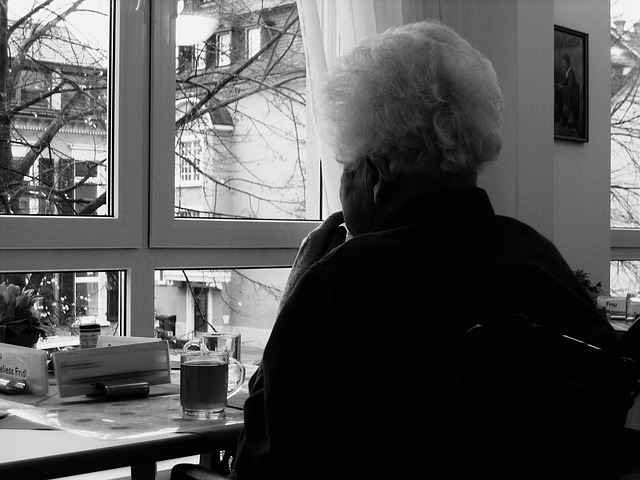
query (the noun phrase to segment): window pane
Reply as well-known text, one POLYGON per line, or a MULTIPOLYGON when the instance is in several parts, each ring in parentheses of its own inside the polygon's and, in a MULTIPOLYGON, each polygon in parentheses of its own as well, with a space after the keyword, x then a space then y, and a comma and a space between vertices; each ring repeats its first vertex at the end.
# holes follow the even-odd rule
POLYGON ((175 217, 290 219, 320 219, 320 166, 305 156, 306 124, 306 73, 304 51, 295 1, 247 2, 243 0, 208 2, 182 0, 178 2, 178 15, 176 23, 177 53, 176 61, 175 154, 176 175, 175 217))
POLYGON ((217 66, 221 67, 230 65, 231 61, 231 47, 232 39, 231 32, 224 32, 216 35, 216 44, 217 62, 217 66))
POLYGON ((640 292, 640 261, 625 260, 623 261, 610 261, 610 296, 624 297, 628 293, 635 293, 640 292))
MULTIPOLYGON (((14 285, 22 289, 31 290, 40 297, 35 306, 42 327, 46 333, 46 338, 38 341, 38 348, 48 349, 79 345, 79 325, 86 323, 100 323, 102 335, 117 335, 121 333, 124 281, 124 271, 97 271, 91 272, 77 271, 75 272, 36 272, 28 273, 20 272, 0 274, 0 285, 14 285)), ((0 311, 0 322, 7 314, 7 310, 0 311)))
POLYGON ((289 272, 289 268, 254 268, 250 269, 178 270, 156 270, 155 275, 155 327, 157 336, 168 339, 175 348, 180 348, 186 341, 207 332, 240 332, 242 341, 241 357, 244 364, 257 364, 262 357, 263 350, 276 317, 278 307, 289 272))
POLYGON ((637 22, 640 18, 640 3, 634 0, 616 0, 611 2, 611 178, 611 227, 640 229, 640 93, 639 89, 640 58, 636 47, 640 41, 640 26, 637 22))
POLYGON ((6 144, 9 148, 0 148, 0 215, 112 215, 109 189, 110 167, 107 152, 108 97, 107 92, 109 53, 109 0, 86 0, 82 2, 71 2, 67 0, 33 1, 9 0, 7 17, 9 63, 4 71, 0 68, 0 85, 5 85, 7 97, 11 100, 6 128, 0 125, 0 145, 6 144))
POLYGON ((261 27, 251 27, 246 30, 246 57, 249 58, 257 54, 262 45, 261 44, 261 27))

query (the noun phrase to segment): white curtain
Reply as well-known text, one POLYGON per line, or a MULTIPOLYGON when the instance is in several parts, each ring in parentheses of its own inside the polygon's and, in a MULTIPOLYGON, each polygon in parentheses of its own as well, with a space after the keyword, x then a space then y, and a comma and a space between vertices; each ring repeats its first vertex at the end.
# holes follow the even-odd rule
POLYGON ((318 134, 318 118, 314 105, 318 104, 321 87, 329 70, 334 65, 337 58, 350 50, 367 36, 381 32, 392 26, 415 22, 428 18, 443 19, 442 0, 297 0, 307 60, 308 119, 309 137, 307 142, 308 154, 316 157, 320 155, 323 179, 323 218, 341 209, 338 195, 341 165, 336 162, 330 147, 318 134))

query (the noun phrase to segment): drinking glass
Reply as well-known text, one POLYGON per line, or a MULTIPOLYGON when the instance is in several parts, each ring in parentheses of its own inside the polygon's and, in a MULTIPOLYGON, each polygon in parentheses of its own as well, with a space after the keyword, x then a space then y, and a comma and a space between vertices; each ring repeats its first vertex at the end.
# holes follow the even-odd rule
POLYGON ((186 343, 183 348, 185 352, 190 351, 193 347, 202 351, 228 351, 230 357, 233 358, 239 362, 241 362, 241 333, 205 333, 197 339, 192 340, 186 343))
POLYGON ((226 408, 228 399, 240 390, 245 380, 245 367, 236 360, 230 357, 228 351, 206 351, 202 350, 183 352, 180 357, 180 397, 183 414, 200 418, 208 418, 216 416, 226 408), (236 375, 229 376, 230 369, 239 371, 236 375))

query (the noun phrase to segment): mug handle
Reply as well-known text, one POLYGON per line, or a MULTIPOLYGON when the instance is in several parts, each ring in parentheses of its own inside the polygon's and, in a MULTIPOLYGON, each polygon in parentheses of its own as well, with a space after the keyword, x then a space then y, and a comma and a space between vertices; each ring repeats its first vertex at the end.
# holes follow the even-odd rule
POLYGON ((246 372, 245 366, 234 358, 229 356, 229 369, 235 368, 239 369, 240 373, 240 378, 234 386, 229 390, 227 394, 227 398, 230 398, 238 392, 243 385, 245 380, 246 372))
POLYGON ((189 351, 191 347, 197 347, 196 350, 200 350, 201 349, 200 345, 200 341, 199 339, 197 340, 191 340, 186 343, 185 344, 183 347, 183 351, 185 351, 185 352, 189 351))

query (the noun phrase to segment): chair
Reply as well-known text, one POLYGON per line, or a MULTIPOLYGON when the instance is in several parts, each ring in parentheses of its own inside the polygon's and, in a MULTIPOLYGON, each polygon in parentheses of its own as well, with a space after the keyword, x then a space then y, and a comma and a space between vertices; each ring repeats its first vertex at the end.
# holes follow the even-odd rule
POLYGON ((171 473, 170 480, 229 480, 231 456, 235 453, 226 449, 225 451, 217 451, 207 454, 200 454, 200 465, 192 464, 177 464, 172 468, 171 473))
POLYGON ((170 480, 229 480, 228 476, 213 471, 199 465, 191 464, 177 464, 172 468, 171 473, 170 480))
POLYGON ((466 433, 468 445, 482 445, 476 451, 478 464, 484 463, 488 471, 493 471, 490 465, 501 461, 505 479, 511 472, 527 471, 526 478, 578 478, 609 479, 616 478, 629 469, 628 460, 621 457, 622 447, 630 438, 624 428, 626 413, 633 403, 639 372, 637 361, 617 351, 608 351, 557 331, 552 325, 544 326, 522 314, 485 321, 468 330, 459 353, 459 398, 464 398, 459 407, 463 413, 468 400, 472 399, 475 414, 464 415, 460 421, 466 433), (493 432, 492 439, 487 443, 487 431, 493 432))

